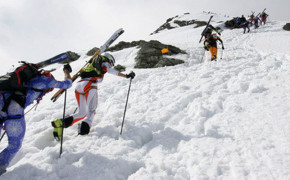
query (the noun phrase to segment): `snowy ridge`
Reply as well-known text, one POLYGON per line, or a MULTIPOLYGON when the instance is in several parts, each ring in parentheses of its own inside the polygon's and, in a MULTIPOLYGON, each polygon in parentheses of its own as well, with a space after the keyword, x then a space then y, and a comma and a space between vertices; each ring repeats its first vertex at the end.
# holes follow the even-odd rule
MULTIPOLYGON (((35 111, 28 113, 26 117, 27 125, 27 130, 22 148, 13 161, 7 172, 0 179, 116 179, 120 180, 125 179, 234 179, 290 179, 290 173, 290 128, 289 124, 290 112, 289 80, 290 74, 290 52, 285 48, 290 46, 289 33, 282 30, 283 22, 270 22, 248 34, 242 34, 242 29, 230 30, 225 30, 222 35, 225 47, 222 60, 220 60, 221 50, 219 52, 217 62, 209 62, 209 52, 204 53, 202 46, 198 42, 202 28, 183 27, 148 36, 147 40, 154 39, 177 46, 190 54, 184 55, 178 55, 180 59, 184 59, 187 63, 171 67, 152 69, 134 69, 136 76, 132 83, 123 134, 119 135, 129 83, 127 79, 107 75, 99 89, 99 104, 91 132, 88 136, 77 136, 77 124, 64 130, 64 149, 61 159, 58 158, 60 144, 53 139, 50 121, 62 117, 63 109, 63 96, 55 104, 49 100, 53 93, 45 97, 35 111)), ((137 48, 131 48, 113 53, 118 63, 127 66, 127 72, 133 69, 137 48)), ((74 98, 74 87, 68 91, 67 106, 67 114, 72 114, 76 107, 76 102, 74 98)), ((75 72, 89 59, 83 55, 83 59, 71 64, 75 72)), ((59 80, 63 75, 61 69, 55 75, 59 80)), ((6 137, 1 141, 1 148, 5 147, 6 137)))

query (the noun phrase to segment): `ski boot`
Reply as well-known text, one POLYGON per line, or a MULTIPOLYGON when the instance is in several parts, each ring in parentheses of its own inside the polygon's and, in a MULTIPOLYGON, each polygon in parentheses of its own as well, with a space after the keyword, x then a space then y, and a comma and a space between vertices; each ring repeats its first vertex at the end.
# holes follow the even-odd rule
POLYGON ((53 134, 54 138, 58 141, 60 141, 62 136, 62 119, 56 119, 56 120, 51 122, 52 126, 54 127, 53 134))
POLYGON ((78 134, 80 135, 84 135, 89 134, 90 130, 90 127, 88 123, 84 122, 80 123, 78 125, 78 134))

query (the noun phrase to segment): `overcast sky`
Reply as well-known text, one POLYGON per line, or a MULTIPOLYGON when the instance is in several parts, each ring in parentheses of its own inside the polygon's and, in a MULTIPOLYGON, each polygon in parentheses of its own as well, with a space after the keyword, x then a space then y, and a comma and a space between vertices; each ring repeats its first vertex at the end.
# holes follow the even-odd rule
MULTIPOLYGON (((43 60, 68 50, 78 52, 82 50, 88 50, 93 47, 102 45, 111 34, 120 27, 124 28, 125 32, 118 40, 130 41, 135 40, 139 40, 148 35, 155 30, 169 18, 186 12, 193 13, 198 13, 204 11, 211 11, 232 16, 249 15, 253 10, 257 13, 266 8, 271 20, 281 20, 290 21, 290 14, 288 10, 290 6, 290 0, 258 0, 254 1, 250 0, 239 1, 235 0, 138 0, 19 0, 0 0, 0 61, 5 63, 4 67, 10 66, 17 60, 26 60, 31 62, 35 62, 43 60)), ((1 74, 5 73, 1 70, 1 74)))

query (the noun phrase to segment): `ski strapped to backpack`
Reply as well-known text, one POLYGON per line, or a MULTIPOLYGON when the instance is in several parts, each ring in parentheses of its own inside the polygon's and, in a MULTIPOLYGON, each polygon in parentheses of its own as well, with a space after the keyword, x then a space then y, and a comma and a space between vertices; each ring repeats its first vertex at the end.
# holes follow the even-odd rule
MULTIPOLYGON (((121 28, 120 28, 99 48, 101 49, 98 49, 89 61, 71 78, 73 83, 77 78, 78 78, 85 67, 91 63, 91 62, 97 58, 99 54, 103 53, 122 33, 123 35, 124 30, 121 28)), ((51 99, 54 102, 61 96, 64 91, 64 89, 59 89, 61 90, 57 91, 51 99)))
POLYGON ((201 39, 200 37, 199 44, 201 42, 205 32, 206 32, 207 29, 209 25, 211 20, 213 17, 214 16, 211 16, 206 26, 201 34, 201 39))

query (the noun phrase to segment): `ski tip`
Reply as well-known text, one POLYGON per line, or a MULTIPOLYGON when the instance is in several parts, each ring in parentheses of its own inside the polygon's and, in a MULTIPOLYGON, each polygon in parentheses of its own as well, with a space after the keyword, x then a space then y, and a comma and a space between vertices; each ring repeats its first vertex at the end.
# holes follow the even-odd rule
POLYGON ((124 29, 123 28, 120 28, 115 32, 122 33, 124 32, 124 29))

